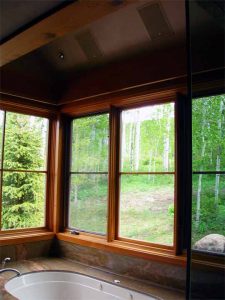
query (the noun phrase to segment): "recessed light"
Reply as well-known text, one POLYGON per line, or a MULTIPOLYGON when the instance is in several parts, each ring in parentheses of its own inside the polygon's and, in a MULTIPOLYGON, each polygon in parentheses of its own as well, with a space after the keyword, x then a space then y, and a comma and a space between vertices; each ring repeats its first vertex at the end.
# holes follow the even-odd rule
POLYGON ((60 52, 58 55, 59 58, 63 60, 64 58, 64 53, 60 52))

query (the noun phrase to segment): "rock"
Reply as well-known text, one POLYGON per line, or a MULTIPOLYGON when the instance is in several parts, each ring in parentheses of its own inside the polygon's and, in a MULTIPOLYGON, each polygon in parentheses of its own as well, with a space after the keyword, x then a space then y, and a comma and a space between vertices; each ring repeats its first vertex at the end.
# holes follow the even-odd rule
POLYGON ((218 234, 209 234, 201 239, 195 243, 193 248, 196 250, 213 252, 216 253, 225 253, 225 236, 218 234))

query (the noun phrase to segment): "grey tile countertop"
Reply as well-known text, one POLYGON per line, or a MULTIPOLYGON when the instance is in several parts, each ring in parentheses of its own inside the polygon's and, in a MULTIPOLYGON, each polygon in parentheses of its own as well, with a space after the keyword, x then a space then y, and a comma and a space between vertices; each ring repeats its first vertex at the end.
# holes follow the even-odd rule
MULTIPOLYGON (((16 268, 22 273, 45 270, 63 270, 72 271, 95 277, 106 281, 111 282, 116 279, 120 280, 120 286, 128 288, 152 295, 152 296, 156 296, 165 300, 184 300, 185 296, 183 292, 168 289, 152 284, 150 284, 145 281, 138 280, 127 277, 114 274, 110 272, 107 272, 98 268, 94 268, 89 266, 66 259, 60 258, 36 258, 31 260, 23 260, 7 264, 8 267, 16 268)), ((4 285, 10 277, 11 273, 5 273, 0 276, 0 300, 15 300, 16 298, 12 296, 4 290, 4 285)))

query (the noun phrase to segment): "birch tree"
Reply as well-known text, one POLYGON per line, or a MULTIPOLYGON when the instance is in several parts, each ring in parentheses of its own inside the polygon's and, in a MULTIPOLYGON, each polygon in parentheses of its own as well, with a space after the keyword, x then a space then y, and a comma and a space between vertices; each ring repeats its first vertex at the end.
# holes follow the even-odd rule
MULTIPOLYGON (((225 119, 225 105, 223 97, 220 102, 220 107, 218 119, 218 130, 219 142, 217 147, 216 166, 216 171, 220 171, 221 169, 221 155, 222 147, 221 142, 223 137, 224 138, 222 130, 222 124, 224 123, 225 119)), ((218 207, 219 189, 220 178, 220 174, 216 174, 215 185, 215 206, 218 207)))
MULTIPOLYGON (((201 137, 201 146, 202 144, 201 151, 201 157, 202 161, 204 160, 205 153, 206 147, 205 132, 204 132, 206 124, 206 112, 207 106, 205 102, 203 102, 202 113, 202 118, 201 137)), ((198 183, 197 193, 196 210, 196 227, 200 226, 199 225, 200 220, 201 202, 202 181, 202 174, 199 174, 198 183)), ((199 172, 203 171, 203 162, 201 163, 199 172)))

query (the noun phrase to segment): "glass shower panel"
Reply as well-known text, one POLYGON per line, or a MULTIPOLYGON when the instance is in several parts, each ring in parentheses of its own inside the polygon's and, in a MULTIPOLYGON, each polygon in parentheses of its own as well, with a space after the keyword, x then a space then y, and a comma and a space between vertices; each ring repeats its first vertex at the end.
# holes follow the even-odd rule
POLYGON ((187 2, 189 7, 190 51, 191 88, 192 106, 192 209, 191 224, 190 265, 187 267, 190 272, 190 279, 188 299, 225 299, 225 274, 224 270, 225 262, 225 146, 225 114, 224 73, 225 62, 224 57, 224 38, 225 34, 224 19, 224 5, 223 1, 208 1, 192 0, 187 2))

